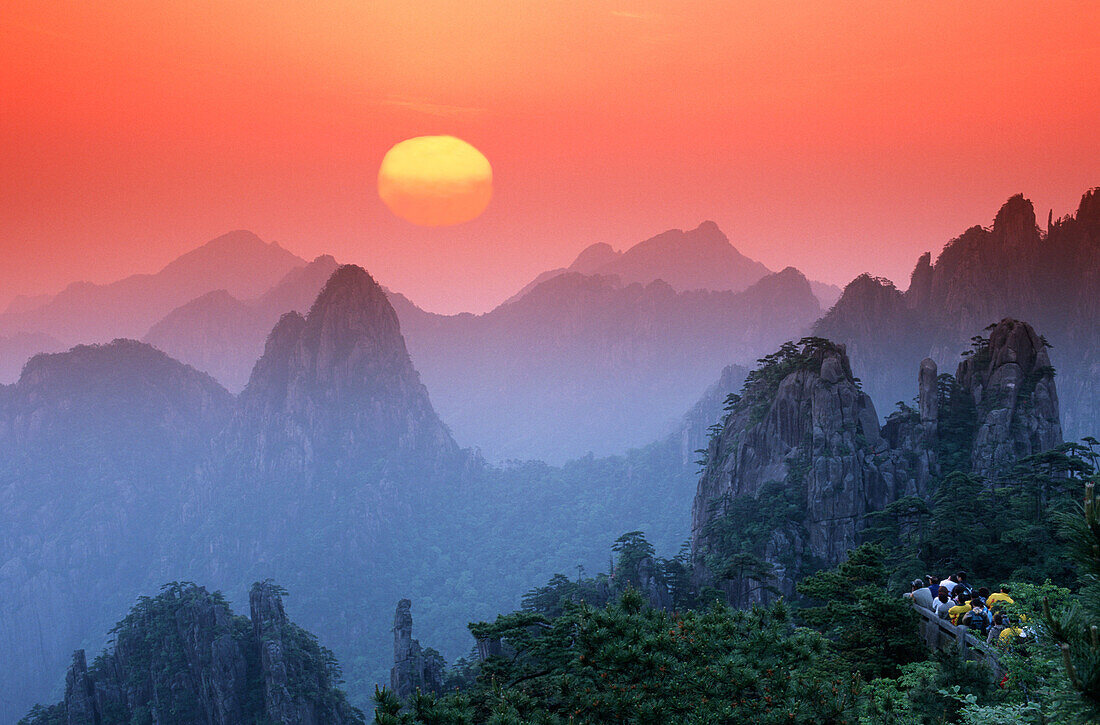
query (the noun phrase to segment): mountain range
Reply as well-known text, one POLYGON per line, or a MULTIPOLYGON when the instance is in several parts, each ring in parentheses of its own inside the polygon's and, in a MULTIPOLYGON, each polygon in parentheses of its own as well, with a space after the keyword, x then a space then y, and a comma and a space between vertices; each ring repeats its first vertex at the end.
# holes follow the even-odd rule
MULTIPOLYGON (((242 602, 252 582, 274 578, 295 593, 287 607, 338 652, 355 705, 387 677, 393 603, 408 596, 417 602, 419 627, 451 659, 469 647, 458 625, 516 607, 519 592, 557 572, 596 567, 617 533, 644 529, 660 550, 673 550, 691 530, 697 553, 714 549, 709 503, 728 494, 759 494, 771 482, 799 473, 800 509, 813 513, 795 528, 754 529, 762 560, 795 568, 838 557, 859 530, 858 517, 901 496, 923 496, 945 453, 929 444, 934 413, 929 391, 939 385, 936 355, 953 364, 970 338, 1025 303, 1043 323, 999 322, 970 362, 955 367, 954 384, 979 405, 966 437, 938 431, 935 441, 966 440, 959 469, 983 475, 1060 439, 1056 374, 1065 421, 1087 426, 1089 391, 1097 388, 1095 331, 1086 320, 1096 305, 1097 192, 1087 193, 1075 214, 1038 228, 1027 200, 1011 198, 988 229, 976 227, 948 245, 934 265, 924 257, 906 293, 870 276, 857 279, 815 328, 837 342, 810 342, 781 377, 753 373, 742 398, 728 398, 747 373, 729 362, 781 349, 762 369, 791 352, 779 343, 808 329, 821 310, 805 277, 793 269, 762 277, 740 292, 693 290, 574 271, 555 275, 487 315, 433 316, 379 285, 365 270, 326 258, 270 271, 268 284, 202 291, 151 321, 166 348, 171 340, 204 342, 168 332, 202 329, 212 310, 238 309, 212 349, 227 350, 241 329, 270 325, 238 396, 206 373, 144 342, 120 339, 33 357, 13 385, 0 386, 0 661, 20 665, 0 679, 0 721, 17 718, 36 700, 61 698, 61 673, 73 649, 102 647, 102 636, 140 594, 169 581, 198 580, 242 602), (651 436, 647 444, 618 455, 576 457, 559 466, 536 461, 486 462, 438 403, 503 421, 497 438, 580 425, 623 446, 630 438, 615 426, 651 436), (905 400, 917 389, 923 395, 884 424, 872 400, 905 400), (578 419, 607 404, 617 407, 593 424, 578 419), (702 479, 693 474, 696 448, 707 448, 702 479), (807 472, 795 464, 808 455, 818 468, 807 472), (696 492, 695 529, 688 503, 696 492), (156 325, 171 316, 188 324, 156 325), (1015 257, 1031 259, 1031 273, 1015 257)), ((733 599, 752 599, 735 577, 721 583, 733 599)), ((579 436, 568 430, 553 440, 564 458, 579 436)), ((250 248, 285 260, 282 250, 261 243, 250 248)))
POLYGON ((294 268, 303 265, 304 261, 274 243, 265 243, 249 231, 234 231, 219 237, 180 257, 155 274, 137 274, 106 285, 83 282, 73 283, 57 294, 32 298, 17 298, 0 316, 0 335, 9 336, 18 333, 36 333, 50 336, 65 346, 106 342, 118 338, 140 338, 156 322, 174 309, 210 291, 222 289, 233 295, 247 299, 263 294, 294 268))
MULTIPOLYGON (((679 292, 694 290, 742 291, 772 272, 764 265, 741 254, 713 221, 705 221, 693 230, 672 229, 639 243, 624 251, 616 251, 607 243, 595 243, 583 249, 569 266, 543 272, 503 304, 516 301, 541 283, 565 273, 574 272, 586 275, 616 276, 625 284, 636 282, 646 284, 660 278, 679 292)), ((829 309, 841 295, 840 287, 811 280, 811 287, 823 309, 829 309)))
POLYGON ((15 719, 35 701, 60 693, 61 682, 50 679, 76 646, 101 647, 102 635, 139 595, 169 581, 207 581, 240 602, 250 583, 275 578, 297 593, 290 605, 344 660, 350 692, 364 705, 374 683, 385 677, 389 625, 375 615, 406 595, 420 602, 426 630, 452 658, 467 645, 453 623, 475 611, 482 617, 514 606, 524 585, 576 564, 595 568, 614 531, 645 526, 663 546, 674 546, 687 525, 686 512, 675 505, 690 494, 691 479, 680 459, 681 436, 673 436, 624 457, 581 459, 559 469, 535 462, 500 468, 488 466, 475 452, 459 448, 435 411, 408 354, 395 311, 383 289, 361 267, 341 266, 332 274, 305 315, 290 311, 276 322, 243 392, 236 398, 209 376, 140 341, 122 340, 33 357, 14 386, 0 386, 0 647, 0 659, 21 664, 0 680, 0 720, 15 719))
POLYGON ((990 227, 974 226, 947 244, 933 264, 930 252, 920 256, 904 293, 888 280, 862 275, 848 285, 837 304, 814 325, 815 334, 846 344, 856 374, 876 400, 907 401, 910 397, 910 375, 902 361, 930 357, 943 367, 969 347, 971 337, 1004 315, 1032 321, 1052 346, 1050 356, 1062 380, 1064 430, 1070 440, 1100 431, 1100 332, 1094 322, 1100 314, 1100 189, 1085 192, 1075 213, 1056 219, 1049 213, 1045 228, 1039 228, 1032 203, 1019 194, 1011 198, 1000 208, 990 227))
MULTIPOLYGON (((776 273, 740 254, 715 224, 707 221, 692 231, 669 230, 620 253, 601 243, 585 248, 568 270, 550 271, 486 315, 439 315, 426 312, 398 292, 388 291, 415 363, 440 412, 461 445, 478 447, 489 460, 536 458, 559 463, 591 451, 602 456, 642 446, 674 429, 677 421, 730 361, 747 364, 785 339, 802 335, 822 310, 814 285, 828 302, 835 291, 808 281, 792 267, 776 273)), ((307 263, 244 232, 235 232, 208 243, 154 275, 137 276, 106 286, 75 285, 54 298, 18 301, 17 310, 0 315, 0 345, 0 365, 13 381, 29 353, 58 351, 75 342, 104 342, 117 337, 136 337, 213 376, 234 394, 243 389, 273 325, 287 311, 305 313, 338 263, 329 255, 307 263), (247 284, 225 272, 233 269, 258 269, 247 284), (77 300, 74 289, 92 290, 77 300)))

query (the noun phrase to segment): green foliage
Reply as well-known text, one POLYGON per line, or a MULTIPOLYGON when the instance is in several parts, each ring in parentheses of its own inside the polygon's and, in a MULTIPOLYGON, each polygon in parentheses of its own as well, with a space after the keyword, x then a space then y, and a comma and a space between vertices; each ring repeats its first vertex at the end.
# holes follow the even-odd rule
POLYGON ((961 473, 970 471, 972 447, 977 423, 977 411, 971 394, 961 386, 951 374, 940 374, 937 379, 938 419, 937 454, 943 475, 947 476, 953 473, 961 473))
MULTIPOLYGON (((217 667, 205 660, 213 654, 199 645, 206 638, 216 641, 229 636, 243 658, 244 688, 240 722, 252 725, 267 725, 271 722, 265 707, 265 684, 260 652, 268 640, 278 639, 286 677, 286 695, 297 701, 316 705, 319 715, 339 713, 345 723, 363 722, 362 714, 349 706, 343 692, 336 687, 341 671, 332 652, 321 646, 313 635, 289 621, 266 622, 265 642, 258 641, 254 625, 245 617, 232 615, 225 598, 218 592, 211 593, 191 582, 170 582, 155 597, 142 596, 127 615, 110 631, 115 637, 114 652, 102 652, 87 669, 87 678, 105 693, 127 692, 127 698, 113 697, 97 698, 97 719, 106 725, 207 722, 207 712, 202 699, 215 684, 206 680, 217 667)), ((26 725, 51 725, 68 721, 64 702, 48 707, 36 706, 22 722, 26 725)), ((283 588, 268 582, 254 584, 252 588, 267 587, 275 594, 286 594, 283 588)))
POLYGON ((887 590, 888 573, 884 563, 885 551, 877 545, 864 544, 849 552, 848 559, 833 570, 819 572, 797 584, 799 593, 821 604, 800 610, 800 615, 806 622, 827 634, 837 654, 855 671, 868 678, 899 677, 901 666, 926 659, 928 654, 918 638, 918 619, 906 601, 887 590))
POLYGON ((1039 582, 1048 579, 1063 585, 1073 582, 1077 576, 1072 563, 1066 560, 1058 532, 1058 518, 1078 500, 1084 487, 1084 479, 1094 471, 1087 447, 1068 443, 1045 452, 1022 459, 1008 475, 989 481, 958 471, 950 473, 938 484, 933 495, 930 525, 920 544, 920 560, 927 569, 938 571, 965 569, 976 579, 997 582, 1012 580, 1039 582))
POLYGON ((800 339, 797 343, 790 341, 783 343, 777 351, 757 360, 757 367, 747 375, 740 394, 727 397, 725 408, 728 412, 723 422, 731 415, 744 410, 750 410, 750 423, 759 422, 766 415, 780 383, 791 373, 801 370, 819 372, 825 353, 839 351, 839 347, 831 341, 824 338, 811 336, 800 339))
MULTIPOLYGON (((755 496, 729 496, 721 498, 712 504, 717 515, 711 517, 703 531, 709 546, 704 559, 708 569, 718 580, 752 581, 755 588, 774 593, 778 592, 772 583, 774 567, 764 560, 764 548, 777 530, 797 533, 804 538, 804 526, 806 521, 804 467, 796 461, 790 465, 786 482, 766 482, 755 496)), ((782 555, 781 562, 793 568, 799 551, 787 550, 782 555)))
POLYGON ((861 537, 864 542, 877 544, 884 550, 887 560, 894 563, 889 583, 893 589, 902 588, 916 577, 920 577, 925 567, 919 556, 921 544, 928 534, 928 529, 932 516, 932 510, 922 498, 915 496, 905 496, 890 503, 884 509, 868 514, 861 537))
POLYGON ((514 614, 477 628, 480 635, 500 636, 511 655, 482 662, 476 685, 465 692, 412 704, 408 712, 397 715, 385 693, 377 697, 376 723, 650 723, 661 722, 696 723, 744 722, 763 723, 856 723, 860 699, 859 681, 828 666, 825 641, 815 632, 794 626, 789 608, 781 603, 740 612, 721 605, 677 615, 647 607, 639 593, 629 590, 607 606, 571 605, 563 616, 549 619, 514 614))
POLYGON ((1051 636, 1059 643, 1066 674, 1074 690, 1078 692, 1084 704, 1092 715, 1100 720, 1100 497, 1093 481, 1086 486, 1083 504, 1075 514, 1064 514, 1058 518, 1070 543, 1070 554, 1080 567, 1081 590, 1075 600, 1060 613, 1047 600, 1043 620, 1051 636))
POLYGON ((622 535, 615 542, 612 547, 612 551, 618 554, 617 570, 620 581, 635 586, 639 585, 637 574, 639 564, 645 559, 655 559, 655 549, 646 539, 644 533, 640 531, 633 531, 622 535))

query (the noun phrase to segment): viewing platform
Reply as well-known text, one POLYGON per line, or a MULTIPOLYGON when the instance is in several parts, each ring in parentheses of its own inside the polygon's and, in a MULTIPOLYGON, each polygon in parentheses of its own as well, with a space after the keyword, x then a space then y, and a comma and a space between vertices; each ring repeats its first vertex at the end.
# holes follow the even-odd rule
POLYGON ((990 668, 996 680, 1001 679, 1006 673, 1006 669, 999 659, 997 651, 983 640, 973 635, 968 627, 952 624, 949 620, 940 618, 930 609, 913 603, 913 608, 921 618, 920 627, 921 638, 931 649, 955 651, 964 661, 984 661, 990 668))

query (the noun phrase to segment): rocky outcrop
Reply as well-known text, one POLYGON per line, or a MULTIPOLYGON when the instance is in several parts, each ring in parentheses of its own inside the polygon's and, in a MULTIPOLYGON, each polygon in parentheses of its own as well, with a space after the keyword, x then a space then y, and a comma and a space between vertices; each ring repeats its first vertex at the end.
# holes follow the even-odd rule
POLYGON ((700 456, 699 451, 705 449, 708 444, 711 428, 721 416, 728 396, 740 389, 748 372, 744 367, 737 365, 730 365, 723 368, 718 380, 707 389, 696 404, 682 418, 676 435, 680 453, 680 459, 685 467, 693 465, 700 456))
POLYGON ((45 725, 58 716, 70 725, 104 725, 123 722, 202 723, 209 725, 243 725, 260 721, 288 725, 340 725, 364 722, 361 713, 351 708, 333 682, 334 672, 331 657, 311 636, 286 619, 278 588, 268 582, 254 585, 250 598, 252 623, 234 616, 222 597, 192 584, 171 584, 157 597, 143 599, 117 627, 115 646, 88 667, 84 650, 77 650, 66 676, 64 700, 47 711, 27 717, 29 725, 45 725))
POLYGON ((88 676, 85 650, 79 650, 74 653, 72 663, 66 675, 65 685, 64 704, 68 725, 97 725, 100 719, 96 710, 94 699, 95 693, 94 685, 88 676))
MULTIPOLYGON (((775 587, 790 595, 801 568, 811 561, 838 562, 854 545, 865 516, 901 496, 927 494, 928 473, 908 464, 900 450, 892 449, 880 430, 874 405, 853 377, 845 349, 824 340, 810 340, 800 347, 788 346, 750 377, 742 394, 708 448, 706 468, 700 480, 692 511, 693 546, 699 583, 706 583, 715 559, 724 556, 722 536, 710 525, 724 516, 739 497, 758 497, 769 483, 786 487, 794 512, 767 539, 755 542, 756 555, 775 566, 775 587)), ((744 576, 716 581, 735 605, 768 598, 766 592, 744 576)), ((908 441, 912 434, 899 432, 893 437, 908 441)))
MULTIPOLYGON (((947 243, 933 263, 931 253, 920 256, 906 292, 890 291, 891 305, 876 304, 876 294, 865 283, 848 285, 839 303, 814 326, 815 334, 847 344, 854 370, 877 401, 904 400, 909 393, 911 361, 927 356, 935 359, 942 369, 953 369, 958 356, 968 348, 973 333, 1004 318, 1026 319, 1041 330, 1056 350, 1063 395, 1062 425, 1070 439, 1096 434, 1100 427, 1100 332, 1092 322, 1100 315, 1100 189, 1085 192, 1075 214, 1057 219, 1050 214, 1044 231, 1037 226, 1034 206, 1021 195, 1012 196, 998 211, 990 227, 974 226, 947 243)), ((884 291, 894 286, 884 281, 880 285, 884 291)))
MULTIPOLYGON (((880 428, 874 405, 853 376, 844 346, 819 338, 808 338, 799 346, 787 345, 751 374, 711 442, 693 506, 692 531, 697 585, 719 585, 732 603, 742 605, 779 593, 792 595, 795 580, 810 568, 838 563, 855 544, 868 515, 907 495, 928 499, 941 470, 937 457, 941 395, 936 362, 926 357, 917 370, 917 409, 901 403, 880 428), (772 527, 759 533, 763 519, 772 527), (752 537, 741 529, 757 529, 752 537)), ((1056 390, 1045 341, 1026 323, 1005 318, 958 368, 957 394, 973 399, 975 416, 972 427, 970 473, 989 479, 1008 471, 1021 458, 1050 449, 1062 442, 1056 390)))
POLYGON ((391 689, 399 700, 404 702, 417 692, 428 693, 441 693, 443 689, 443 660, 434 649, 422 649, 418 641, 412 638, 411 600, 403 599, 397 605, 393 627, 394 647, 394 664, 391 670, 391 689))
POLYGON ((971 472, 986 478, 993 478, 1009 473, 1017 460, 1053 448, 1062 442, 1058 398, 1054 382, 1054 370, 1047 351, 1048 345, 1027 323, 1005 318, 991 330, 987 341, 980 343, 974 353, 959 365, 955 381, 972 397, 977 413, 976 429, 971 456, 971 472))
POLYGON ((307 313, 321 290, 338 266, 333 257, 324 255, 305 266, 293 269, 272 288, 255 300, 240 300, 224 290, 218 290, 199 297, 174 310, 150 328, 143 339, 177 359, 210 374, 234 393, 240 392, 246 385, 254 365, 263 353, 267 336, 283 314, 290 312, 307 313))
POLYGON ((343 266, 332 275, 306 316, 292 312, 283 316, 273 330, 240 400, 240 411, 226 439, 236 458, 259 474, 292 475, 308 482, 323 473, 347 478, 363 470, 407 464, 422 471, 443 468, 458 461, 459 449, 435 412, 407 352, 396 315, 383 290, 361 267, 343 266))

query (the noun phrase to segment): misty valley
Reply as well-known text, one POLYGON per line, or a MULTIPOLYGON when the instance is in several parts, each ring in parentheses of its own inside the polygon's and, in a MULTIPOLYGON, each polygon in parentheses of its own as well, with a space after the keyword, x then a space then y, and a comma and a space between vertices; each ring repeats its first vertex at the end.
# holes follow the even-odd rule
POLYGON ((840 290, 789 267, 776 271, 738 252, 715 222, 659 234, 621 251, 594 243, 568 267, 547 270, 505 302, 484 314, 436 315, 364 270, 325 254, 309 262, 244 230, 222 235, 153 273, 102 284, 76 282, 55 295, 15 299, 0 318, 0 722, 32 725, 336 723, 1086 723, 1100 721, 1100 467, 1100 189, 1090 189, 1072 214, 1038 223, 1031 201, 1014 195, 992 217, 917 260, 907 287, 864 274, 840 290))

